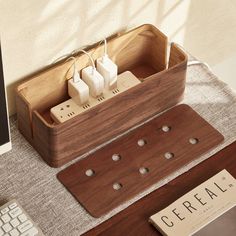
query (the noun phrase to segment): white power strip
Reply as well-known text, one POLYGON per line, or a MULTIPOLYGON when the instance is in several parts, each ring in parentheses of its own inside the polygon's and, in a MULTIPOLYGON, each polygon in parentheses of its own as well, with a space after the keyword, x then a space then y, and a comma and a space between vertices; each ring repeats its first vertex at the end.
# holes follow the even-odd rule
POLYGON ((96 98, 90 96, 89 101, 88 103, 81 106, 77 105, 72 99, 70 99, 52 108, 51 109, 50 111, 52 119, 57 123, 62 123, 78 115, 99 104, 133 87, 141 82, 138 78, 133 75, 130 71, 127 71, 117 76, 117 86, 115 89, 111 90, 105 90, 102 95, 96 98))

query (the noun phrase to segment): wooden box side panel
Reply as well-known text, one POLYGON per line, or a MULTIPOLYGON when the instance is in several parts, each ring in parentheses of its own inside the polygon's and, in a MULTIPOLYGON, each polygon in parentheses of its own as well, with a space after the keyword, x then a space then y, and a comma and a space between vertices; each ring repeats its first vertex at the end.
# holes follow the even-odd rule
POLYGON ((187 55, 176 45, 178 44, 172 43, 171 44, 170 57, 169 59, 168 68, 173 68, 171 67, 178 66, 181 62, 185 61, 186 63, 185 67, 186 66, 187 68, 187 59, 188 61, 187 55))
POLYGON ((16 97, 16 101, 17 117, 18 127, 20 131, 25 137, 28 141, 32 143, 32 138, 31 115, 29 105, 20 94, 17 94, 16 97))

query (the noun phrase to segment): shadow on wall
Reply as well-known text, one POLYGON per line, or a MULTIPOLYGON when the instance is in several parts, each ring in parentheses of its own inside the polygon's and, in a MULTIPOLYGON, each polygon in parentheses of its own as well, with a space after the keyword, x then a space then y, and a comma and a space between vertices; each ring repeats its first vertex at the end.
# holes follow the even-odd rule
POLYGON ((234 55, 235 53, 236 41, 232 39, 236 37, 236 2, 231 0, 222 1, 220 0, 206 0, 196 1, 192 0, 188 1, 185 0, 181 1, 172 1, 172 5, 169 1, 160 1, 157 17, 155 24, 165 32, 171 41, 177 42, 180 44, 194 55, 207 62, 211 65, 217 64, 234 55))
POLYGON ((149 1, 138 1, 123 0, 119 1, 113 0, 103 0, 99 1, 89 0, 88 1, 68 0, 62 1, 50 0, 31 1, 23 0, 17 5, 15 0, 7 0, 9 1, 0 0, 1 30, 5 75, 8 93, 10 113, 14 112, 14 105, 13 90, 19 82, 27 75, 36 71, 49 64, 57 58, 74 50, 84 45, 90 44, 95 42, 106 36, 110 35, 127 27, 139 25, 147 22, 154 23, 154 13, 157 9, 158 1, 153 0, 149 1))
POLYGON ((230 0, 223 1, 219 0, 192 1, 189 7, 187 19, 185 26, 185 35, 183 43, 183 46, 191 51, 192 54, 200 57, 211 65, 217 64, 225 60, 235 54, 236 42, 234 39, 236 36, 236 1, 230 0), (201 4, 201 8, 199 7, 199 3, 201 4))

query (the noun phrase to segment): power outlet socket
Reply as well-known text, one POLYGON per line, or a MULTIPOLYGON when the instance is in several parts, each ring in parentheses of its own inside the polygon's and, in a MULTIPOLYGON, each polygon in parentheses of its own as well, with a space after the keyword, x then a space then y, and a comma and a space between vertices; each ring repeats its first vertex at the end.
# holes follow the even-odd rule
POLYGON ((103 94, 100 96, 96 98, 95 98, 91 96, 90 95, 88 103, 84 104, 80 106, 75 103, 72 99, 70 99, 52 108, 51 107, 50 113, 53 120, 57 123, 62 123, 78 115, 107 100, 112 98, 117 95, 135 86, 141 82, 138 78, 133 75, 130 71, 127 71, 117 76, 117 87, 111 90, 109 90, 105 89, 103 94))

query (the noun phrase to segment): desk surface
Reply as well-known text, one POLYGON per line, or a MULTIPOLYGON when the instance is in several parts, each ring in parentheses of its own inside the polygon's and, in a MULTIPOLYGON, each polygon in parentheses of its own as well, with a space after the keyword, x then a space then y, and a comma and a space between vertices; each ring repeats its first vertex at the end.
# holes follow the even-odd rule
POLYGON ((122 235, 131 236, 145 235, 150 236, 155 236, 162 235, 148 222, 148 218, 152 215, 163 209, 183 195, 219 172, 224 169, 228 170, 236 179, 236 142, 235 142, 212 157, 200 164, 196 166, 188 172, 178 177, 162 187, 146 196, 139 201, 130 206, 118 214, 87 233, 83 236, 118 236, 122 235))
MULTIPOLYGON (((56 178, 56 174, 66 166, 58 169, 53 169, 46 165, 37 153, 23 137, 19 133, 16 126, 16 117, 11 118, 11 127, 13 150, 0 156, 0 205, 10 200, 16 198, 43 231, 45 235, 56 236, 77 236, 87 231, 125 208, 147 194, 168 182, 177 176, 187 171, 198 163, 204 160, 227 145, 236 140, 236 96, 227 85, 220 81, 204 67, 199 65, 188 67, 186 90, 184 103, 188 104, 219 131, 225 136, 225 142, 210 152, 164 179, 160 181, 150 188, 106 215, 98 219, 91 217, 56 178)), ((76 160, 69 163, 67 166, 73 164, 76 160)))

